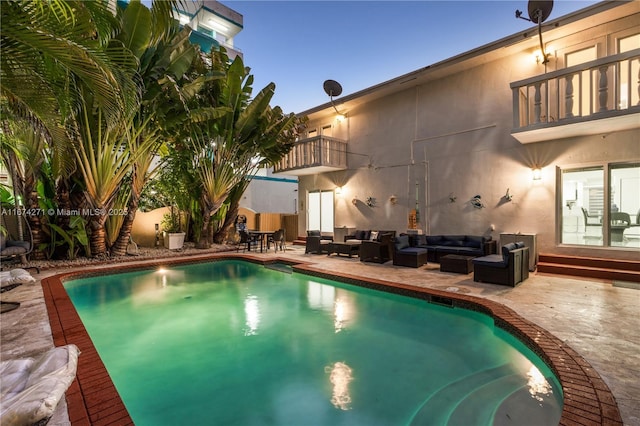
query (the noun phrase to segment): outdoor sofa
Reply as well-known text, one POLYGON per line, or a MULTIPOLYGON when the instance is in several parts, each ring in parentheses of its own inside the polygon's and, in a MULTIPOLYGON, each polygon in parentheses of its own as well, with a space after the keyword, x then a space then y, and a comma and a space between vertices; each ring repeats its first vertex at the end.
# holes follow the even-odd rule
POLYGON ((472 259, 474 267, 474 281, 491 283, 505 285, 514 287, 529 278, 529 248, 524 246, 524 242, 506 243, 501 249, 501 254, 493 254, 472 259))
POLYGON ((478 257, 492 254, 496 252, 496 241, 490 236, 456 235, 409 235, 409 243, 410 247, 422 248, 427 250, 427 261, 430 262, 440 263, 440 258, 446 255, 452 254, 478 257))

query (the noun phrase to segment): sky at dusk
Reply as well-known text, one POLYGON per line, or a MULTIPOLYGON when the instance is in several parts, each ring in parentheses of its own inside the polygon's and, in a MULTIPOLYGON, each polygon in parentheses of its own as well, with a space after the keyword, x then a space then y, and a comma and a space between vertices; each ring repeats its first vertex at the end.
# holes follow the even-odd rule
MULTIPOLYGON (((221 0, 223 4, 242 14, 244 19, 244 29, 234 38, 235 46, 243 52, 245 65, 250 67, 255 78, 254 94, 272 81, 277 85, 272 105, 280 105, 285 113, 298 113, 330 101, 321 86, 328 78, 340 82, 343 88, 342 97, 457 55, 510 35, 535 27, 531 22, 515 18, 516 9, 522 10, 527 17, 527 1, 295 1, 263 1, 221 0)), ((549 21, 596 3, 595 1, 555 0, 549 21)))

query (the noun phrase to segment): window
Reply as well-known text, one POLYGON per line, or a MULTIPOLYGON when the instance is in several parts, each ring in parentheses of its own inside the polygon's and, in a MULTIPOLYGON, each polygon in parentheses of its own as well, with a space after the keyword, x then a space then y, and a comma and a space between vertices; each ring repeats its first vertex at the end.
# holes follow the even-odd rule
POLYGON ((308 194, 308 200, 307 204, 308 208, 307 229, 310 230, 319 230, 322 232, 333 233, 334 229, 334 191, 315 191, 308 194))
POLYGON ((565 169, 561 171, 562 212, 561 223, 561 243, 583 245, 640 248, 640 163, 627 164, 613 164, 583 168, 565 169))

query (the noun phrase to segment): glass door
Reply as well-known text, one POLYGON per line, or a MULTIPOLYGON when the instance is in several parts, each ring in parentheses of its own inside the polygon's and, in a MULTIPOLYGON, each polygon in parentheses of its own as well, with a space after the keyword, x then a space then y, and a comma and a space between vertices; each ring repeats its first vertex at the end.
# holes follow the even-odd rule
POLYGON ((334 191, 314 191, 310 193, 309 191, 307 204, 308 208, 307 229, 310 230, 319 230, 324 233, 333 233, 334 229, 334 191))

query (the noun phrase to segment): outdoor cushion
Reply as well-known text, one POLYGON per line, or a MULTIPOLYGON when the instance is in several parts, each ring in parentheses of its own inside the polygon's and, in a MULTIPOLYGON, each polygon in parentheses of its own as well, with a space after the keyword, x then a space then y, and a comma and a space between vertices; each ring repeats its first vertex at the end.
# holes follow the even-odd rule
POLYGON ((14 246, 8 246, 0 251, 0 255, 5 256, 10 256, 22 254, 27 252, 29 250, 21 246, 18 245, 14 246))
POLYGON ((505 260, 502 255, 494 254, 475 258, 472 261, 474 265, 483 265, 492 267, 505 268, 508 266, 508 260, 509 259, 505 260))
POLYGON ((505 244, 502 248, 502 255, 506 263, 508 260, 509 252, 516 249, 517 247, 515 243, 507 243, 509 244, 505 244))
POLYGON ((397 250, 401 250, 409 247, 409 236, 407 235, 402 235, 397 237, 396 238, 394 245, 395 243, 395 249, 397 250))
POLYGON ((321 236, 321 232, 318 230, 308 230, 307 232, 307 236, 321 236))
POLYGON ((63 397, 66 390, 75 378, 79 351, 75 344, 54 348, 37 358, 28 358, 0 361, 0 373, 2 377, 0 384, 0 424, 24 425, 41 424, 52 416, 58 403, 63 397))
POLYGON ((0 284, 4 285, 9 284, 20 283, 35 282, 36 280, 29 272, 23 269, 18 268, 8 271, 4 271, 0 272, 0 284))
POLYGON ((370 233, 369 240, 372 241, 377 241, 378 239, 379 232, 377 231, 371 231, 370 233))
POLYGON ((345 243, 350 244, 361 244, 362 242, 362 240, 358 239, 347 239, 345 242, 345 243))
POLYGON ((404 254, 419 254, 426 253, 427 249, 416 247, 405 247, 407 248, 399 249, 398 251, 399 253, 404 254))
POLYGON ((466 236, 465 240, 466 244, 464 245, 471 247, 478 248, 482 247, 482 245, 484 238, 480 236, 466 236))
POLYGON ((427 244, 430 245, 439 245, 442 241, 443 240, 442 236, 438 235, 434 236, 426 236, 427 244))

